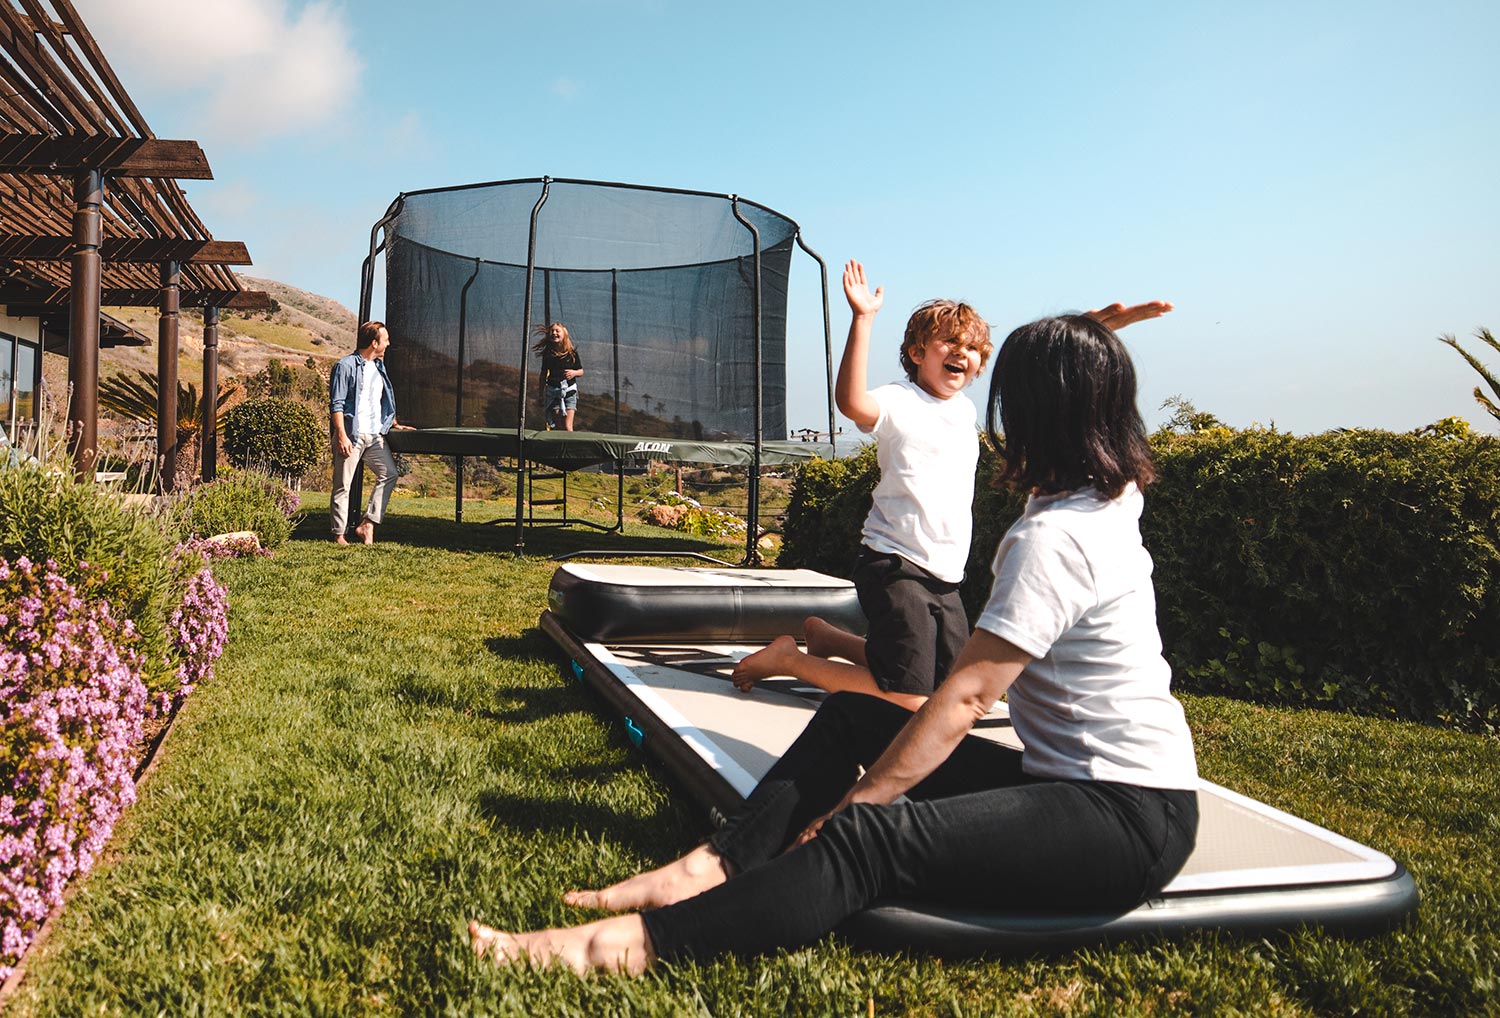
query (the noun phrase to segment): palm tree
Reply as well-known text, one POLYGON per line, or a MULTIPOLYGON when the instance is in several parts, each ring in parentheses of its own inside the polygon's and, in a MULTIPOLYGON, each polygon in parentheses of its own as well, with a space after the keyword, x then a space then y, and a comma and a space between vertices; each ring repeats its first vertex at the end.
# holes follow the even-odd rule
MULTIPOLYGON (((1500 399, 1500 380, 1475 357, 1463 348, 1451 334, 1438 337, 1440 341, 1454 348, 1480 375, 1498 399, 1500 399)), ((1500 406, 1485 395, 1480 387, 1476 386, 1473 391, 1474 399, 1481 404, 1496 421, 1500 423, 1500 406)), ((1475 336, 1494 350, 1500 353, 1500 344, 1488 329, 1482 328, 1475 332, 1475 336)))
MULTIPOLYGON (((101 379, 98 385, 98 401, 100 406, 127 419, 155 425, 157 418, 159 384, 157 374, 139 370, 134 378, 123 374, 101 379)), ((185 443, 200 431, 206 406, 194 385, 179 381, 177 404, 179 443, 185 443)), ((240 389, 239 383, 232 381, 219 382, 214 415, 221 424, 226 402, 240 389)))

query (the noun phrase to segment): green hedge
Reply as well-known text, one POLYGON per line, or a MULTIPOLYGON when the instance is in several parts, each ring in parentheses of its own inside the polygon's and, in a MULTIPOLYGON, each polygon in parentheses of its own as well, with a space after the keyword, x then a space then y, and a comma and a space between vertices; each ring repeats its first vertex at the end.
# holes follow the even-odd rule
MULTIPOLYGON (((1500 728, 1500 441, 1449 427, 1418 434, 1352 431, 1302 437, 1261 429, 1153 435, 1160 480, 1148 490, 1141 532, 1155 563, 1160 626, 1179 689, 1224 693, 1257 701, 1329 707, 1491 731, 1500 728)), ((808 464, 798 476, 786 524, 782 562, 848 576, 877 472, 871 449, 846 462, 808 464)), ((963 597, 975 614, 990 583, 989 562, 999 538, 1021 510, 1023 499, 985 484, 995 471, 993 454, 984 452, 975 501, 975 535, 963 597)))

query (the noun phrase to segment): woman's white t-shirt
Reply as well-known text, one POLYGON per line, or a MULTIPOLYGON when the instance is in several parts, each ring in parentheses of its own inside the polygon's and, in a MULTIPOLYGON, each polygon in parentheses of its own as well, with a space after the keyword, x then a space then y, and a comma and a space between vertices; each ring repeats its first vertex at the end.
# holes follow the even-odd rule
POLYGON ((994 585, 977 627, 1006 640, 1033 657, 1006 694, 1012 723, 1025 748, 1023 769, 1034 776, 1072 780, 1101 780, 1161 788, 1192 789, 1198 785, 1192 741, 1181 706, 1170 693, 1170 667, 1162 656, 1151 577, 1152 562, 1140 539, 1139 522, 1144 500, 1133 483, 1117 499, 1105 499, 1093 488, 1052 496, 1032 496, 1024 513, 1002 539, 994 560, 994 585))
POLYGON ((870 394, 879 407, 879 416, 869 431, 876 440, 880 477, 862 533, 863 544, 876 552, 897 554, 950 584, 963 580, 972 535, 972 504, 979 447, 976 408, 962 392, 940 400, 908 380, 877 387, 870 394))

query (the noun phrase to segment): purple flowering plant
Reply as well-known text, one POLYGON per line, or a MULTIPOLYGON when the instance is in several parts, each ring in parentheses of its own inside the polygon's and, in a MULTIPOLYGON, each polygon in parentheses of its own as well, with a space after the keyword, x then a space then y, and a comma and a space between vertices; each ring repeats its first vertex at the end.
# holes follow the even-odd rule
POLYGON ((48 914, 60 901, 68 879, 88 871, 104 846, 122 810, 135 799, 133 771, 139 759, 148 697, 134 623, 114 618, 107 602, 87 599, 50 561, 42 567, 21 556, 12 562, 0 557, 0 979, 6 978, 48 914))

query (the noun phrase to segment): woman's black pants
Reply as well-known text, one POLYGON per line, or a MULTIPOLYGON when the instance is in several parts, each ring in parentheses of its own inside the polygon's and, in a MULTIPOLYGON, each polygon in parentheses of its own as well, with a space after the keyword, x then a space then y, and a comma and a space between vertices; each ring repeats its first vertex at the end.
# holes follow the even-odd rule
POLYGON ((1160 890, 1180 869, 1193 848, 1198 820, 1196 793, 1105 782, 1037 780, 1021 772, 1021 753, 973 735, 966 737, 944 763, 897 804, 851 806, 828 820, 813 840, 791 851, 783 851, 807 825, 834 807, 913 715, 881 698, 838 692, 827 699, 797 741, 763 778, 740 813, 710 839, 732 876, 725 883, 691 899, 641 914, 655 951, 662 959, 756 954, 815 941, 853 913, 882 898, 905 898, 1018 911, 1129 910, 1160 890))

